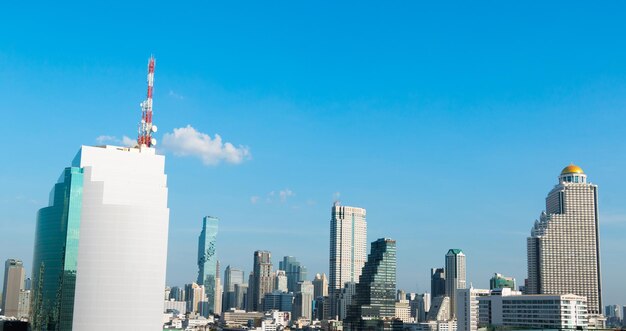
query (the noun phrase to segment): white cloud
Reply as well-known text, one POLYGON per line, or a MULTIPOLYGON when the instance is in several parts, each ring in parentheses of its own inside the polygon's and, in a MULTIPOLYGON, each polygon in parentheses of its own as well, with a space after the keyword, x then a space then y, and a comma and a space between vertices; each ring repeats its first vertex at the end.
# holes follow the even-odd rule
POLYGON ((252 157, 247 146, 240 145, 236 148, 231 142, 223 142, 220 134, 215 134, 214 138, 207 134, 200 132, 189 125, 188 126, 174 129, 172 133, 166 133, 163 137, 163 141, 162 145, 164 150, 169 151, 178 156, 191 156, 199 158, 206 165, 216 165, 222 162, 234 164, 238 164, 252 157))
POLYGON ((258 196, 253 196, 250 198, 250 202, 253 204, 255 204, 259 201, 260 197, 258 196))
POLYGON ((126 136, 124 136, 120 139, 119 140, 116 136, 102 135, 96 138, 97 143, 100 144, 112 144, 126 146, 131 146, 135 145, 136 142, 137 141, 126 136))
POLYGON ((282 202, 286 202, 287 198, 293 196, 294 194, 290 189, 287 189, 279 191, 279 195, 281 203, 282 202))
POLYGON ((184 99, 184 96, 177 93, 172 90, 169 90, 168 95, 172 97, 177 99, 182 100, 184 99))

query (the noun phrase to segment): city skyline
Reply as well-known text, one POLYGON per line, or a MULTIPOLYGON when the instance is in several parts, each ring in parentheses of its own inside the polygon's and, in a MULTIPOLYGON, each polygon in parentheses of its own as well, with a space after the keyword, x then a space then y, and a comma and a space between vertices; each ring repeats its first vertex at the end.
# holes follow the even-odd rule
POLYGON ((167 284, 181 286, 192 281, 197 273, 196 261, 198 218, 213 214, 221 219, 218 253, 223 266, 232 265, 251 272, 250 255, 255 250, 271 250, 275 266, 284 255, 296 256, 308 269, 308 281, 317 273, 328 273, 328 207, 338 198, 344 205, 364 207, 368 212, 368 242, 387 236, 398 241, 398 288, 422 293, 430 290, 430 267, 441 267, 441 254, 452 247, 460 247, 468 254, 467 282, 484 289, 495 272, 516 278, 520 286, 526 276, 526 238, 560 169, 572 162, 582 167, 600 188, 599 209, 603 304, 626 304, 626 286, 619 278, 626 270, 617 263, 624 251, 620 241, 626 231, 626 180, 620 175, 626 149, 622 141, 626 88, 626 49, 616 43, 626 30, 619 16, 624 4, 606 4, 610 8, 568 3, 566 13, 556 4, 527 8, 509 7, 500 18, 502 6, 435 5, 379 8, 365 4, 354 13, 355 26, 347 26, 338 13, 353 13, 351 5, 320 4, 317 9, 289 3, 287 9, 296 13, 309 12, 314 19, 282 14, 256 4, 240 12, 231 5, 200 6, 194 14, 181 7, 166 8, 156 5, 149 10, 164 18, 169 10, 189 19, 176 27, 155 26, 156 32, 145 41, 139 5, 118 11, 102 7, 93 24, 82 21, 91 12, 79 6, 72 13, 44 4, 47 14, 21 12, 20 4, 9 4, 0 16, 0 27, 7 31, 25 25, 18 33, 0 36, 0 131, 5 160, 1 165, 0 260, 21 259, 29 276, 32 272, 36 211, 46 206, 50 187, 80 145, 121 144, 125 136, 135 139, 139 103, 145 94, 145 60, 152 52, 159 62, 156 74, 154 110, 159 152, 166 153, 171 216, 167 284), (180 138, 195 137, 200 142, 215 141, 218 133, 224 143, 215 155, 181 149, 180 138), (63 38, 46 39, 39 32, 45 27, 63 38), (579 23, 596 14, 592 29, 583 29, 579 23), (489 244, 467 236, 467 232, 490 238, 489 244), (237 13, 244 25, 221 18, 237 13), (532 28, 521 17, 534 17, 532 28), (468 12, 481 16, 479 23, 468 12), (111 28, 110 18, 120 23, 111 28))

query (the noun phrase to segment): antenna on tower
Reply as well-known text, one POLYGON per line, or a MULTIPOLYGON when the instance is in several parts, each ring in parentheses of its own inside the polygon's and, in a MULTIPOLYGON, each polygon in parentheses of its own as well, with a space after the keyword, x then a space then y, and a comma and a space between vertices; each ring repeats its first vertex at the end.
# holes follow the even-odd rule
POLYGON ((143 145, 150 147, 156 145, 156 140, 150 136, 157 131, 157 126, 152 123, 152 101, 154 77, 155 60, 153 56, 151 56, 148 63, 148 68, 147 81, 148 85, 147 94, 147 99, 140 104, 142 111, 142 118, 139 124, 137 141, 139 148, 143 145))

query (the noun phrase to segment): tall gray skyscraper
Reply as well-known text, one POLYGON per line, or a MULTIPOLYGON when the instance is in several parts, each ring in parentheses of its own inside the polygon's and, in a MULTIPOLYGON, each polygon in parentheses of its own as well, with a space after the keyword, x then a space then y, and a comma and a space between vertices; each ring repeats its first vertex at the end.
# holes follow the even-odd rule
POLYGON ((252 305, 249 309, 251 311, 262 311, 263 306, 262 301, 266 293, 271 293, 273 290, 273 276, 271 258, 271 253, 268 251, 254 251, 254 260, 252 282, 252 293, 253 297, 251 301, 252 305))
POLYGON ((292 317, 294 320, 300 318, 311 320, 313 319, 313 315, 314 287, 310 280, 297 283, 297 288, 294 297, 294 302, 293 306, 292 317))
POLYGON ((307 268, 297 261, 295 257, 291 256, 285 256, 282 261, 279 262, 279 270, 284 270, 286 274, 287 278, 287 283, 288 291, 296 293, 297 289, 297 285, 298 283, 306 280, 307 276, 307 268))
POLYGON ((216 313, 215 308, 216 292, 218 292, 216 281, 218 273, 217 269, 216 242, 216 238, 218 231, 218 218, 210 216, 203 217, 203 224, 201 233, 198 240, 198 271, 197 284, 204 286, 206 298, 208 302, 208 311, 211 313, 216 313))
POLYGON ((434 298, 445 295, 445 288, 446 284, 445 277, 445 272, 444 268, 431 268, 431 297, 434 298))
POLYGON ((2 315, 13 317, 18 317, 18 314, 20 290, 24 290, 24 285, 25 273, 22 261, 15 259, 9 259, 5 261, 4 279, 2 295, 2 315))
POLYGON ((324 272, 321 276, 318 272, 312 282, 314 286, 314 296, 315 298, 328 296, 328 280, 326 275, 324 272))
POLYGON ((359 281, 356 285, 356 293, 352 303, 348 309, 348 315, 345 321, 347 330, 382 330, 386 329, 384 324, 389 322, 395 315, 396 289, 396 241, 388 238, 381 238, 371 244, 371 250, 359 281))
POLYGON ((331 210, 330 235, 329 280, 330 312, 331 318, 335 318, 339 314, 338 301, 343 287, 346 282, 358 282, 361 272, 366 260, 367 229, 366 216, 366 210, 362 208, 345 206, 340 205, 336 201, 331 210))
POLYGON ((450 317, 453 318, 456 316, 456 290, 461 289, 466 289, 466 257, 461 249, 450 249, 446 255, 445 263, 446 281, 445 279, 446 284, 445 288, 446 292, 446 296, 450 298, 450 317))
POLYGON ((549 193, 546 199, 546 210, 535 223, 527 240, 528 264, 528 284, 525 292, 532 294, 565 294, 569 293, 587 297, 587 305, 589 314, 602 314, 602 308, 598 223, 598 186, 588 182, 586 175, 579 166, 569 165, 563 169, 558 179, 558 183, 549 193))
POLYGON ((224 274, 224 278, 223 311, 227 311, 231 308, 235 308, 242 309, 242 306, 237 306, 237 303, 235 289, 235 285, 239 284, 240 285, 245 283, 244 278, 244 271, 239 269, 233 268, 230 265, 226 267, 224 274))

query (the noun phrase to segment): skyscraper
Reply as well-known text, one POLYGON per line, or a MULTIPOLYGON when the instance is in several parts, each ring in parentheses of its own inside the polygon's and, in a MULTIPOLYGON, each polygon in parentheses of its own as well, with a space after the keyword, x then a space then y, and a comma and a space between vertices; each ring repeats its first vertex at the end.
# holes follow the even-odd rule
POLYGON ((354 297, 353 302, 348 309, 348 315, 345 321, 348 330, 364 330, 372 328, 379 330, 385 329, 385 320, 392 319, 395 315, 396 281, 396 241, 388 238, 381 238, 372 243, 370 253, 364 267, 358 283, 356 285, 356 293, 354 297))
POLYGON ((217 312, 215 311, 216 289, 216 279, 218 278, 216 248, 216 238, 218 231, 218 218, 211 216, 204 216, 203 221, 202 230, 198 239, 198 270, 197 285, 204 285, 206 299, 208 300, 208 311, 212 313, 217 312))
POLYGON ((324 273, 321 275, 318 273, 313 281, 314 289, 314 297, 316 298, 321 297, 328 296, 328 280, 326 274, 324 273))
POLYGON ((445 285, 446 294, 450 299, 450 317, 453 318, 456 316, 456 293, 458 289, 466 289, 466 258, 461 249, 450 249, 446 255, 445 263, 446 281, 446 287, 445 285))
POLYGON ((13 259, 9 259, 5 261, 4 280, 2 294, 2 314, 11 317, 18 317, 18 311, 20 300, 20 290, 24 290, 25 271, 21 260, 13 259))
POLYGON ((528 285, 525 291, 529 294, 573 294, 587 297, 587 305, 589 314, 602 314, 602 308, 598 223, 598 199, 597 186, 588 182, 586 175, 579 166, 569 165, 563 169, 554 188, 549 192, 546 201, 546 209, 535 223, 527 240, 528 264, 528 285))
POLYGON ((244 278, 244 271, 239 269, 233 268, 230 265, 226 267, 224 274, 224 288, 223 311, 227 311, 231 308, 236 308, 240 309, 244 307, 241 306, 237 306, 236 301, 235 285, 239 284, 240 285, 245 283, 244 278))
POLYGON ((292 317, 295 320, 299 318, 303 318, 311 321, 313 318, 314 287, 311 281, 305 281, 298 282, 296 292, 294 298, 292 317))
POLYGON ((336 201, 331 210, 330 233, 329 282, 330 309, 331 319, 338 315, 338 308, 337 303, 343 287, 346 282, 358 282, 361 272, 366 260, 367 226, 365 209, 356 207, 342 206, 336 201))
POLYGON ((445 272, 444 268, 431 268, 431 296, 433 299, 440 296, 444 296, 446 292, 445 290, 446 284, 445 276, 445 272))
POLYGON ((133 318, 125 321, 125 327, 136 330, 154 330, 162 327, 163 291, 165 284, 169 213, 167 198, 166 176, 164 172, 164 156, 156 154, 155 148, 143 146, 135 148, 108 146, 82 146, 71 166, 65 169, 51 193, 49 206, 39 210, 37 220, 32 273, 32 309, 31 324, 33 330, 109 330, 119 327, 119 322, 109 316, 123 316, 132 310, 133 318))
POLYGON ((273 279, 271 257, 271 253, 268 251, 254 251, 254 260, 252 281, 252 293, 253 297, 251 302, 253 306, 248 309, 250 311, 262 311, 263 306, 262 301, 266 293, 271 293, 273 290, 273 279))
POLYGON ((288 278, 284 270, 277 270, 275 277, 275 281, 274 288, 276 291, 283 292, 289 292, 288 289, 288 278))
POLYGON ((306 280, 307 276, 307 268, 297 261, 295 257, 291 256, 285 256, 282 261, 279 262, 279 270, 284 270, 287 278, 287 283, 288 291, 296 293, 298 283, 306 280))

